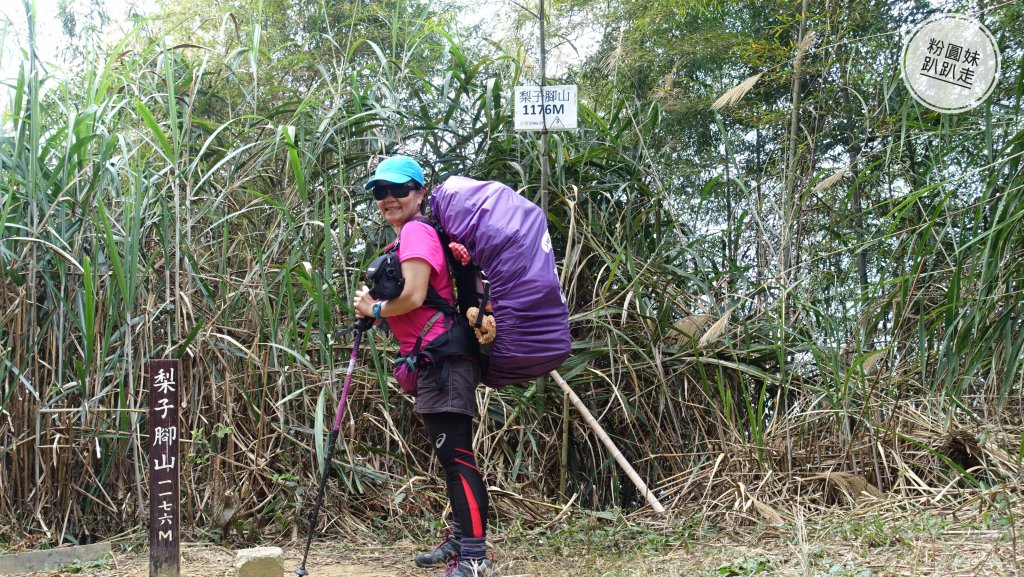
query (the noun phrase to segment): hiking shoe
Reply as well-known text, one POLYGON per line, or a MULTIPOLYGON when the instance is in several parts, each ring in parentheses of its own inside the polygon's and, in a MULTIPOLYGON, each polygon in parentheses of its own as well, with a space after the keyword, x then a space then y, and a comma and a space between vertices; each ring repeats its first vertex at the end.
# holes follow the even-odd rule
POLYGON ((422 568, 445 566, 453 559, 457 559, 461 551, 461 547, 452 534, 450 529, 446 529, 443 541, 433 551, 421 552, 416 554, 414 558, 415 565, 422 568))
POLYGON ((448 568, 442 577, 495 577, 496 573, 494 572, 493 563, 490 559, 470 560, 472 559, 461 559, 456 556, 453 560, 449 561, 448 568))

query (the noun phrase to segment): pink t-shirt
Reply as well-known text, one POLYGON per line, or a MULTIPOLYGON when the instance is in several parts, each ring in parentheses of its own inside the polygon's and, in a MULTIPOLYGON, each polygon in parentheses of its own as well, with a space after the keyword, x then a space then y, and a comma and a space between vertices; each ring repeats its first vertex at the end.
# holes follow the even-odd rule
MULTIPOLYGON (((401 228, 398 255, 399 263, 414 258, 422 259, 430 264, 432 270, 428 282, 439 294, 451 303, 454 303, 454 292, 444 251, 435 229, 428 224, 414 220, 407 223, 401 228)), ((425 306, 421 306, 405 314, 387 317, 387 321, 400 346, 400 354, 405 355, 411 351, 424 326, 437 311, 425 306)), ((444 317, 437 319, 424 338, 421 347, 425 346, 445 330, 444 317)))

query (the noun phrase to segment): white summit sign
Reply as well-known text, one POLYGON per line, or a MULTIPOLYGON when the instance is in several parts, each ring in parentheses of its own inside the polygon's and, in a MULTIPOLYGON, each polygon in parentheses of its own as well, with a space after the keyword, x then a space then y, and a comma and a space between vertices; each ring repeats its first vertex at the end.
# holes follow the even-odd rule
POLYGON ((578 96, 576 85, 561 85, 559 86, 536 86, 516 86, 514 96, 514 129, 520 131, 540 131, 544 129, 551 131, 576 129, 578 124, 578 96))

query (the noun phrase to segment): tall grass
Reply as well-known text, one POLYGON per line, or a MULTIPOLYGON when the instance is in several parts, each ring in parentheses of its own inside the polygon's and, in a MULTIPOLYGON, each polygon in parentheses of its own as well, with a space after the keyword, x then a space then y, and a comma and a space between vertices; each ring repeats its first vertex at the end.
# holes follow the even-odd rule
MULTIPOLYGON (((48 532, 54 542, 87 541, 138 528, 146 510, 143 363, 162 356, 183 359, 183 414, 184 523, 197 537, 222 538, 233 530, 248 540, 295 534, 324 450, 324 438, 348 340, 332 336, 351 321, 346 305, 364 267, 390 233, 359 186, 377 155, 413 152, 442 172, 502 180, 536 198, 539 166, 537 137, 511 131, 510 87, 526 82, 517 52, 458 36, 446 22, 396 3, 357 9, 325 45, 331 66, 318 62, 249 21, 195 29, 195 39, 168 46, 143 27, 69 80, 45 77, 30 57, 11 84, 10 112, 0 134, 0 434, 0 513, 15 519, 0 539, 22 532, 48 532)), ((964 483, 1008 483, 1020 472, 1021 380, 1021 134, 1019 72, 1015 107, 993 107, 963 122, 932 117, 905 101, 894 114, 901 119, 856 178, 870 200, 861 215, 871 228, 858 236, 827 206, 803 206, 804 244, 795 244, 795 286, 783 283, 770 260, 723 259, 722 238, 709 235, 696 217, 720 200, 715 178, 700 191, 678 190, 665 168, 672 151, 647 149, 664 118, 657 100, 614 98, 581 102, 581 131, 548 135, 554 189, 549 215, 572 320, 574 354, 561 371, 667 505, 777 519, 787 508, 771 505, 800 493, 827 502, 858 499, 862 489, 916 495, 962 477, 964 483), (853 253, 870 251, 873 271, 866 293, 852 275, 853 253), (976 153, 953 168, 948 160, 965 149, 976 153)), ((500 519, 546 520, 544 503, 567 499, 595 508, 641 504, 604 449, 550 387, 481 390, 479 445, 500 519)), ((398 528, 432 522, 444 497, 411 404, 388 379, 391 341, 374 335, 360 359, 324 522, 371 528, 376 517, 398 528)), ((744 209, 724 245, 765 247, 782 213, 734 178, 744 209)), ((819 177, 796 177, 797 198, 812 198, 819 177)), ((814 157, 800 156, 795 175, 825 172, 814 157)), ((840 180, 830 191, 844 207, 855 188, 840 180)), ((782 183, 778 158, 757 168, 782 183)))

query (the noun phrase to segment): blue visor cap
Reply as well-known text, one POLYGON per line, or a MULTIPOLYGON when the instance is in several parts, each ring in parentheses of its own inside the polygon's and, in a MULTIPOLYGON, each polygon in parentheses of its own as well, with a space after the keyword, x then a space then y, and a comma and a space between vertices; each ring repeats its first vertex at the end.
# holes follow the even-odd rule
POLYGON ((397 155, 385 159, 379 163, 373 176, 365 185, 365 189, 370 190, 381 180, 390 183, 401 184, 414 179, 420 186, 424 185, 424 177, 422 169, 418 163, 410 157, 402 155, 397 155))

